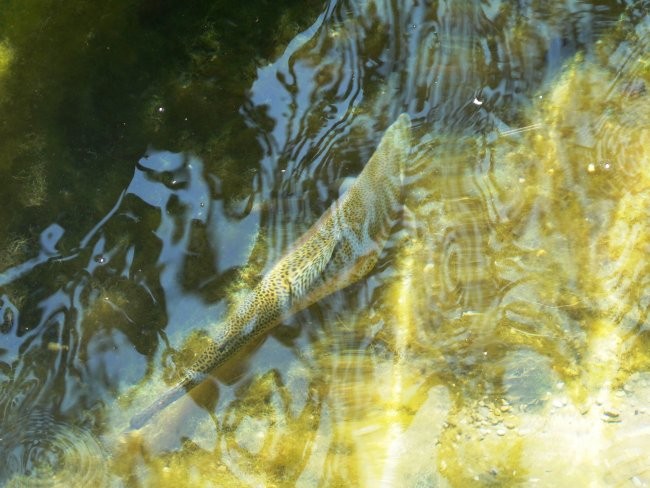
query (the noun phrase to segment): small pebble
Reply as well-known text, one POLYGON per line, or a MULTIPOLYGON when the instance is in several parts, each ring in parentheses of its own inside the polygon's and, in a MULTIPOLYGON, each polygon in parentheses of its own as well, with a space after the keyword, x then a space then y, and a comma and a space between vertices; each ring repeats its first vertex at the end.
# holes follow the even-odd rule
POLYGON ((611 417, 604 415, 601 418, 602 421, 608 423, 620 423, 621 421, 622 420, 618 417, 611 417))
POLYGON ((603 410, 604 415, 611 418, 615 418, 620 416, 620 412, 618 410, 611 408, 603 410))
POLYGON ((506 434, 506 430, 504 429, 497 429, 496 433, 500 436, 504 436, 506 434))
POLYGON ((67 345, 55 342, 49 342, 47 345, 47 349, 50 351, 56 352, 63 351, 67 351, 70 347, 67 345))
POLYGON ((634 476, 631 478, 630 479, 632 483, 635 487, 641 487, 645 486, 645 483, 640 479, 636 476, 634 476))

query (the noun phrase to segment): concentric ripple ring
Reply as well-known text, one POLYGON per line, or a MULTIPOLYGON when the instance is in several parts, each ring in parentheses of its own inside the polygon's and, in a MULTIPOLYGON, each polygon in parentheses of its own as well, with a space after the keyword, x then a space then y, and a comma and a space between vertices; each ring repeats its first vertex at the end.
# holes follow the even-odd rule
POLYGON ((0 440, 0 458, 5 461, 0 467, 0 485, 10 487, 88 486, 104 486, 106 480, 105 453, 91 433, 84 429, 56 419, 52 414, 42 409, 35 409, 25 415, 5 419, 0 429, 2 433, 0 440))

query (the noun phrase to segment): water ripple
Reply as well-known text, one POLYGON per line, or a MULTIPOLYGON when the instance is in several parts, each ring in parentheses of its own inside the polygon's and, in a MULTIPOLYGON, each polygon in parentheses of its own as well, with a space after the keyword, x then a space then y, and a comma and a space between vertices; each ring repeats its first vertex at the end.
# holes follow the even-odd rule
POLYGON ((56 419, 47 411, 37 408, 20 417, 10 416, 4 419, 2 428, 3 434, 0 440, 0 456, 6 461, 0 471, 0 481, 10 487, 86 486, 96 485, 103 486, 106 481, 105 454, 100 445, 90 432, 82 428, 56 419))

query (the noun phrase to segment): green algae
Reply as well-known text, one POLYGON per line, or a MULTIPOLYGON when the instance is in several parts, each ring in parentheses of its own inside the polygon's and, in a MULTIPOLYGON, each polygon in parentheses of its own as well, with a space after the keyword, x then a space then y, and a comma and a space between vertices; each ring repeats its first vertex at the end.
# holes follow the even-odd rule
POLYGON ((258 155, 253 145, 249 154, 242 152, 240 135, 248 134, 235 110, 226 118, 214 104, 236 107, 243 104, 246 86, 241 77, 252 79, 260 59, 274 56, 311 17, 315 5, 291 10, 285 1, 269 9, 265 2, 250 2, 236 10, 229 1, 218 5, 205 1, 188 8, 166 2, 139 2, 121 1, 98 7, 82 2, 71 2, 53 9, 48 1, 35 3, 9 2, 0 16, 3 38, 0 45, 0 109, 2 113, 0 175, 8 184, 0 197, 3 207, 15 209, 1 222, 0 232, 30 239, 34 237, 24 223, 29 220, 35 228, 44 228, 55 218, 68 231, 63 240, 69 247, 109 209, 115 194, 128 183, 135 160, 151 145, 202 153, 217 174, 228 171, 241 179, 225 187, 244 189, 252 174, 239 172, 241 165, 253 168, 258 155), (82 206, 77 198, 81 193, 88 197, 82 206), (282 19, 282 29, 277 29, 274 18, 282 19), (224 25, 236 25, 238 30, 224 29, 224 25), (232 166, 220 162, 231 158, 232 166), (271 31, 276 42, 268 42, 271 31), (73 215, 68 209, 80 207, 73 215))
POLYGON ((8 76, 11 65, 14 57, 14 53, 9 44, 5 41, 0 42, 0 100, 4 100, 3 80, 8 76))

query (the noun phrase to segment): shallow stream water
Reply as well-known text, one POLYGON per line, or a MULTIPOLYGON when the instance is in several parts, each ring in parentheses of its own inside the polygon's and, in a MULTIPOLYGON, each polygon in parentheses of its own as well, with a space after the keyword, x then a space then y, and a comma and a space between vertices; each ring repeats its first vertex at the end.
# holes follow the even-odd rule
POLYGON ((650 486, 650 263, 650 18, 648 2, 352 1, 210 2, 120 1, 97 7, 73 0, 61 4, 6 2, 0 13, 0 203, 0 486, 398 486, 421 487, 512 486, 650 486), (404 211, 374 269, 367 276, 298 313, 215 371, 213 377, 137 430, 128 429, 130 418, 167 388, 218 331, 225 314, 351 184, 375 150, 383 133, 404 112, 412 120, 404 211))

